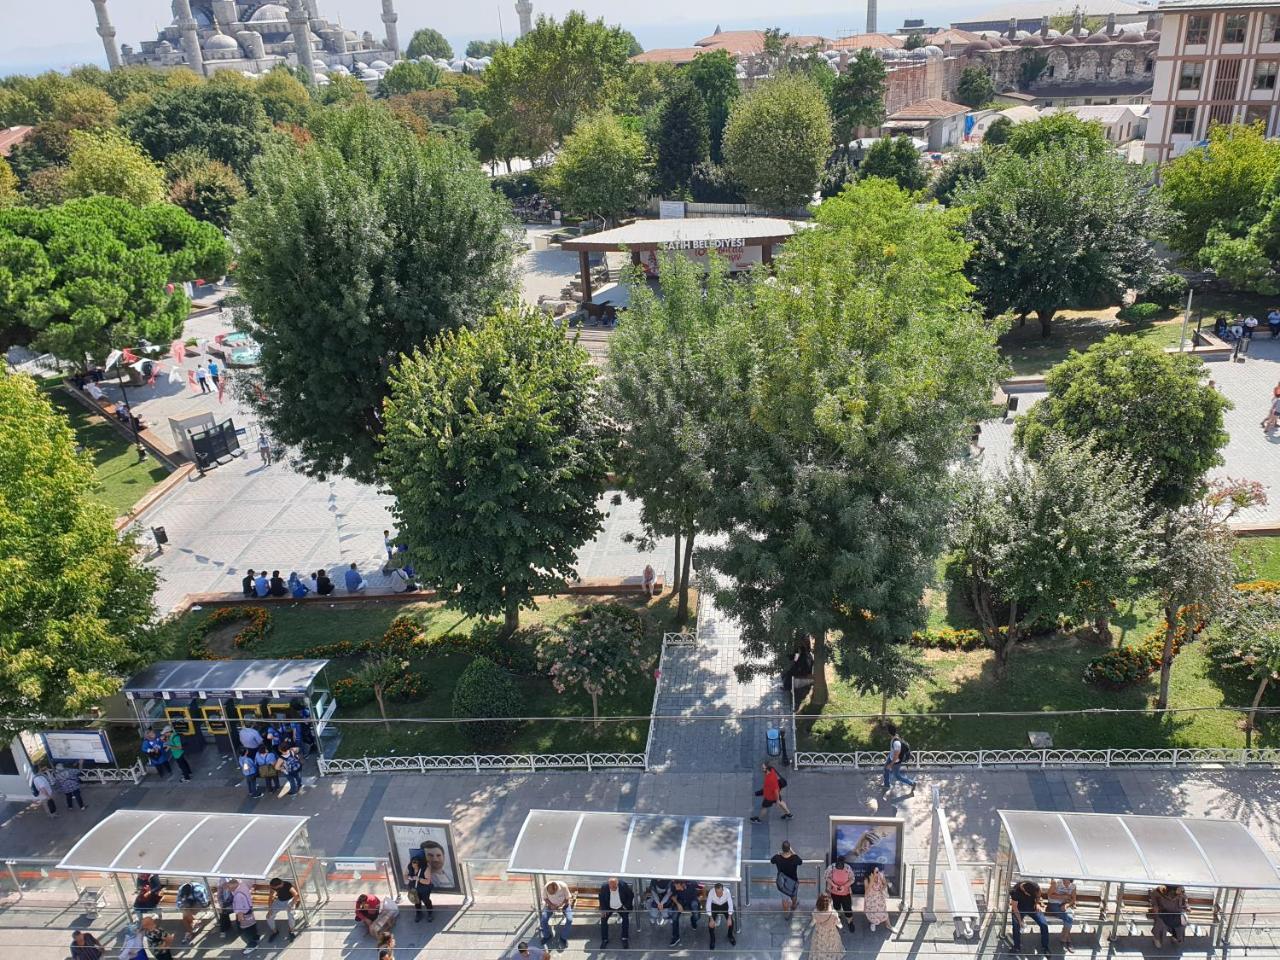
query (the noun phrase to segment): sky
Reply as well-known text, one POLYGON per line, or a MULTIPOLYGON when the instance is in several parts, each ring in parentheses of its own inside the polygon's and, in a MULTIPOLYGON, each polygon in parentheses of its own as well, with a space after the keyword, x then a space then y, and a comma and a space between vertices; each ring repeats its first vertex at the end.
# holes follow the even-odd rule
MULTIPOLYGON (((774 25, 795 34, 814 33, 835 38, 863 30, 866 6, 856 3, 841 7, 831 0, 708 0, 693 5, 686 0, 647 0, 642 5, 626 0, 534 0, 534 12, 561 18, 571 8, 628 28, 646 48, 687 45, 712 32, 717 24, 726 29, 756 29, 774 25)), ((91 0, 0 0, 0 75, 93 63, 106 67, 91 0)), ((401 43, 406 45, 414 30, 428 25, 441 31, 460 54, 468 40, 515 36, 519 28, 513 0, 481 0, 475 3, 450 4, 424 0, 396 0, 401 43)), ((170 0, 108 0, 108 8, 117 31, 117 42, 134 44, 154 37, 159 27, 172 21, 170 0)), ((997 0, 934 0, 925 4, 879 0, 878 28, 885 32, 901 26, 904 17, 923 17, 938 24, 997 5, 997 0)), ((382 36, 381 0, 319 0, 322 17, 340 20, 347 28, 382 36)))

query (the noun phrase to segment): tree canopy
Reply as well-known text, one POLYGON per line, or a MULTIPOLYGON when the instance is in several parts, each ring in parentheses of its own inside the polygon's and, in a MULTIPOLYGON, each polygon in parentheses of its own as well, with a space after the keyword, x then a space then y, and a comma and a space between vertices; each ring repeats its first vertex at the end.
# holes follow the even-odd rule
POLYGON ((555 160, 543 177, 543 188, 561 203, 565 209, 583 216, 600 217, 611 221, 640 204, 648 192, 650 163, 644 137, 624 127, 612 113, 603 111, 583 119, 564 143, 555 160))
POLYGON ((724 49, 699 54, 682 70, 701 95, 707 110, 710 155, 714 162, 719 163, 723 160, 722 147, 723 135, 731 106, 740 94, 734 59, 724 49))
POLYGON ((958 102, 975 109, 983 106, 992 100, 996 92, 993 81, 987 71, 979 66, 970 66, 963 69, 957 84, 956 95, 958 102))
POLYGON ((806 78, 790 73, 761 82, 733 105, 725 130, 723 149, 726 162, 735 179, 742 184, 749 200, 768 208, 781 210, 804 205, 811 200, 822 174, 824 164, 831 150, 831 117, 824 98, 818 88, 806 78))
POLYGON ((5 572, 0 604, 0 717, 78 716, 120 690, 123 676, 155 656, 145 628, 154 614, 155 572, 136 563, 132 543, 117 536, 110 511, 95 496, 97 480, 89 454, 77 452, 77 440, 65 418, 55 411, 30 377, 0 374, 0 499, 0 566, 5 572))
POLYGON ((682 78, 658 108, 657 129, 654 137, 656 157, 656 180, 661 189, 668 191, 677 190, 687 186, 695 166, 709 159, 710 141, 706 107, 701 94, 691 82, 682 78))
POLYGON ((384 478, 396 500, 395 510, 400 536, 407 542, 422 580, 452 595, 451 603, 473 616, 505 615, 507 632, 517 629, 520 608, 534 608, 534 597, 555 592, 574 575, 577 549, 599 531, 602 515, 595 504, 604 486, 606 467, 604 422, 594 387, 595 375, 586 352, 565 337, 563 329, 544 314, 526 309, 504 309, 475 327, 447 331, 423 349, 401 359, 392 372, 385 412, 384 478))
POLYGON ((139 206, 160 202, 165 197, 166 186, 163 172, 139 147, 117 132, 91 133, 76 131, 71 139, 73 144, 63 185, 69 197, 84 197, 94 195, 113 196, 139 206))
POLYGON ((1222 417, 1230 402, 1206 382, 1206 369, 1199 359, 1184 353, 1167 353, 1159 346, 1138 337, 1113 335, 1081 352, 1075 352, 1048 372, 1045 379, 1047 396, 1017 420, 1015 440, 1034 460, 1055 435, 1093 442, 1102 454, 1130 456, 1147 467, 1151 476, 1151 497, 1154 502, 1172 508, 1192 503, 1202 492, 1207 471, 1222 462, 1220 452, 1227 439, 1222 417))
POLYGON ((1112 149, 1100 122, 1083 120, 1072 113, 1064 111, 1046 116, 1036 120, 1015 125, 1009 134, 1008 145, 1010 151, 1024 157, 1030 157, 1037 153, 1065 151, 1076 154, 1083 154, 1091 158, 1111 153, 1112 149))
POLYGON ((473 40, 469 41, 465 50, 465 56, 469 58, 482 58, 487 56, 492 57, 499 47, 503 45, 501 40, 496 39, 490 40, 473 40))
POLYGON ((256 193, 238 205, 233 223, 241 293, 250 310, 243 322, 261 346, 259 389, 246 398, 276 438, 298 449, 302 468, 316 475, 342 473, 366 481, 375 479, 387 375, 394 361, 445 330, 474 323, 511 294, 513 282, 509 207, 461 148, 443 140, 420 142, 379 105, 367 103, 330 111, 312 121, 316 140, 303 146, 274 146, 254 168, 256 193))
POLYGON ((409 60, 401 60, 391 67, 378 83, 377 97, 384 98, 428 90, 439 85, 442 74, 441 69, 434 63, 409 60))
POLYGON ((261 101, 266 115, 272 122, 281 124, 304 125, 312 107, 311 96, 305 84, 300 81, 293 71, 284 66, 277 66, 255 80, 252 89, 261 101))
POLYGON ((929 177, 923 165, 920 154, 908 136, 881 138, 871 146, 858 169, 858 178, 876 177, 894 182, 902 189, 913 192, 921 190, 928 184, 929 177))
MULTIPOLYGON (((414 33, 406 50, 406 57, 413 61, 425 56, 435 59, 442 59, 449 60, 453 59, 453 49, 449 42, 438 30, 431 28, 420 28, 414 33)), ((467 56, 472 56, 469 45, 467 56)), ((473 45, 479 41, 472 41, 473 45)))
POLYGON ((171 157, 167 167, 167 173, 170 179, 169 200, 184 209, 195 218, 212 224, 224 231, 229 229, 234 205, 246 197, 245 186, 227 164, 208 158, 202 151, 184 151, 171 157))
POLYGON ((94 196, 47 208, 19 207, 0 211, 0 336, 11 342, 30 342, 78 365, 88 356, 101 360, 114 347, 136 344, 139 339, 166 344, 178 333, 190 304, 181 292, 166 293, 165 284, 224 275, 231 251, 218 229, 197 221, 178 208, 164 203, 138 207, 114 197, 94 196))
POLYGON ((884 120, 884 96, 887 72, 884 62, 869 49, 859 51, 835 80, 831 94, 831 104, 837 140, 842 144, 848 144, 859 128, 878 127, 884 120))
POLYGON ((178 151, 191 148, 201 149, 212 158, 224 162, 240 175, 245 175, 250 163, 263 149, 270 126, 262 101, 254 92, 252 86, 211 82, 203 84, 160 91, 153 98, 126 109, 122 115, 122 122, 127 135, 160 163, 178 151))

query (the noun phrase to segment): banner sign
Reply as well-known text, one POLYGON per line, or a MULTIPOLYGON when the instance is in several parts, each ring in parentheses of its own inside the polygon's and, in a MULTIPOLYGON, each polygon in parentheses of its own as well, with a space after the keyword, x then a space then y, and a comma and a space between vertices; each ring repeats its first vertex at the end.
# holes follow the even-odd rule
POLYGON ((462 880, 453 842, 451 821, 445 820, 383 817, 388 837, 391 868, 395 878, 396 890, 404 892, 407 888, 406 873, 412 860, 421 858, 430 868, 435 893, 463 893, 462 880))
POLYGON ((698 239, 669 241, 662 244, 662 249, 669 251, 681 250, 728 249, 738 249, 746 246, 745 238, 714 238, 712 239, 698 239))
POLYGON ((830 816, 830 862, 842 856, 855 875, 854 894, 864 895, 864 879, 874 869, 879 869, 887 877, 891 896, 902 896, 902 869, 904 828, 905 824, 902 818, 850 817, 830 816))
MULTIPOLYGON (((730 272, 748 270, 762 262, 762 248, 757 246, 716 249, 707 247, 683 249, 678 252, 693 262, 705 267, 708 261, 709 254, 714 252, 726 262, 730 272)), ((658 252, 651 250, 640 251, 640 266, 647 276, 654 277, 659 273, 658 252)))

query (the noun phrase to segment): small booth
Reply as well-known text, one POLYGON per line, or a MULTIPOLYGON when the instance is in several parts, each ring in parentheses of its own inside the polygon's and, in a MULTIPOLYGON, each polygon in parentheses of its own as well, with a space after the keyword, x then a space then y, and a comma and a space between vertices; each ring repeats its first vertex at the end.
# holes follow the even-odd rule
POLYGON ((1161 884, 1183 886, 1188 901, 1187 932, 1226 946, 1236 925, 1245 891, 1280 891, 1280 873, 1249 830, 1237 821, 1151 816, 1002 810, 997 863, 998 921, 1003 931, 1009 911, 1009 889, 1021 879, 1030 879, 1045 887, 1051 878, 1074 879, 1078 887, 1076 920, 1109 930, 1111 940, 1122 933, 1150 933, 1148 906, 1151 889, 1161 884))
POLYGON ((219 813, 177 812, 150 810, 120 810, 101 821, 72 847, 56 867, 79 875, 83 885, 82 900, 102 901, 104 891, 94 883, 113 881, 126 915, 132 910, 135 877, 159 875, 162 885, 161 911, 172 916, 176 891, 183 882, 203 882, 214 906, 218 880, 224 876, 252 884, 254 904, 261 910, 269 900, 268 880, 277 877, 292 883, 301 895, 301 912, 305 923, 328 898, 322 868, 310 854, 306 829, 307 817, 219 813), (128 893, 121 877, 130 877, 128 893))
MULTIPOLYGON (((316 746, 330 753, 339 736, 335 725, 328 723, 337 706, 323 678, 328 660, 224 660, 158 661, 126 681, 124 692, 134 711, 141 731, 168 723, 183 737, 184 747, 197 753, 207 744, 221 744, 220 748, 233 754, 239 751, 237 728, 246 721, 273 720, 296 723, 308 728, 316 746)), ((305 730, 298 731, 304 742, 309 738, 305 730)))

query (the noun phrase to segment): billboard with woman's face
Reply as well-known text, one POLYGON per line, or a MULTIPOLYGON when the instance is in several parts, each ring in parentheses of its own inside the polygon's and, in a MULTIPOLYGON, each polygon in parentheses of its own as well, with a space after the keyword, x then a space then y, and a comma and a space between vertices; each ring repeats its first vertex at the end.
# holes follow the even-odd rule
POLYGON ((842 856, 855 875, 854 894, 864 894, 864 880, 873 868, 879 868, 889 882, 891 892, 901 894, 904 821, 898 818, 844 817, 832 816, 830 820, 830 862, 842 856))
POLYGON ((434 893, 463 893, 462 881, 453 843, 451 822, 447 820, 436 820, 384 817, 390 848, 391 868, 396 878, 397 890, 407 890, 407 876, 410 865, 414 860, 421 860, 429 870, 434 893))

